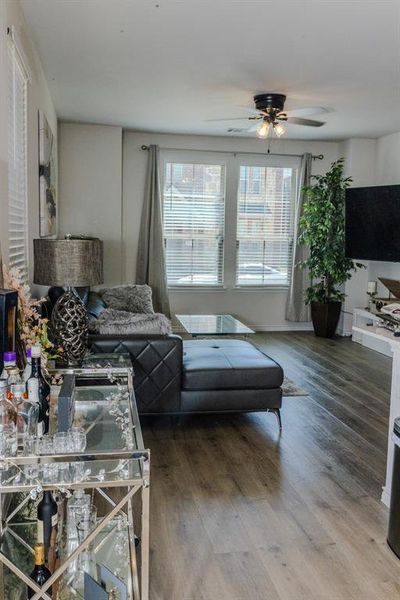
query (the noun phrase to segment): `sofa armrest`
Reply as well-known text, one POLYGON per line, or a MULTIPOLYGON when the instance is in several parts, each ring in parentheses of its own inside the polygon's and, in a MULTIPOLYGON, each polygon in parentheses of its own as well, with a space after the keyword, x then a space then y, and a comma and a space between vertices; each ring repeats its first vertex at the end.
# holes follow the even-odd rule
POLYGON ((142 414, 146 414, 180 412, 180 403, 182 368, 182 339, 176 335, 159 335, 131 334, 129 335, 89 335, 89 349, 95 353, 127 353, 131 355, 134 371, 134 386, 138 410, 142 414))

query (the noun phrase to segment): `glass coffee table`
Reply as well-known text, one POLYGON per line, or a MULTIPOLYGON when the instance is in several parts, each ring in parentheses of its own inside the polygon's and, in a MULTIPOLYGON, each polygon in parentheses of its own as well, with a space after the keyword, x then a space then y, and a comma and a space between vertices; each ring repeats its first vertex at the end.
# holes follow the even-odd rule
POLYGON ((187 315, 177 314, 176 317, 187 332, 194 337, 201 336, 239 335, 255 334, 255 331, 231 315, 227 314, 197 315, 187 315))

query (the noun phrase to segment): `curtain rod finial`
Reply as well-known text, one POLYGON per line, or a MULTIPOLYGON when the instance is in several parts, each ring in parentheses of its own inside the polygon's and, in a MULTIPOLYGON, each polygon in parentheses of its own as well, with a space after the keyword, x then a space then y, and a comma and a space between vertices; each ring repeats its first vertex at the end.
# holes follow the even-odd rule
POLYGON ((142 145, 141 148, 141 150, 149 150, 149 146, 145 145, 142 145))

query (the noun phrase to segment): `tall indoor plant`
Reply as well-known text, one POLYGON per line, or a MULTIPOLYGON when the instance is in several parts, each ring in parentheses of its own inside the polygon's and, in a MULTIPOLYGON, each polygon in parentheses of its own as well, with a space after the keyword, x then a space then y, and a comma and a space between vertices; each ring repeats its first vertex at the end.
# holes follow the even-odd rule
POLYGON ((300 230, 299 243, 309 246, 309 257, 301 263, 301 267, 309 269, 311 284, 307 289, 305 299, 306 303, 311 305, 311 313, 315 334, 322 337, 332 337, 336 330, 340 314, 342 301, 346 298, 341 288, 346 281, 351 278, 351 272, 364 265, 352 261, 345 256, 345 219, 344 214, 345 192, 352 179, 343 175, 344 165, 344 158, 334 161, 326 175, 312 176, 316 183, 304 188, 306 199, 303 209, 303 214, 300 220, 300 230))

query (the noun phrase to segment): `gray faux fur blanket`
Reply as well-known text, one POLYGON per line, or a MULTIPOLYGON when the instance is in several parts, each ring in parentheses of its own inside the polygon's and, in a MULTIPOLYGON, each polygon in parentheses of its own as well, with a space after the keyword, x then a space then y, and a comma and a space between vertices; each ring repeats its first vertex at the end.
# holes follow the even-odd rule
POLYGON ((92 333, 103 334, 129 334, 134 333, 157 334, 168 334, 172 333, 171 323, 167 317, 160 313, 147 314, 141 313, 131 313, 110 308, 106 308, 97 319, 92 320, 90 324, 90 329, 92 333))

